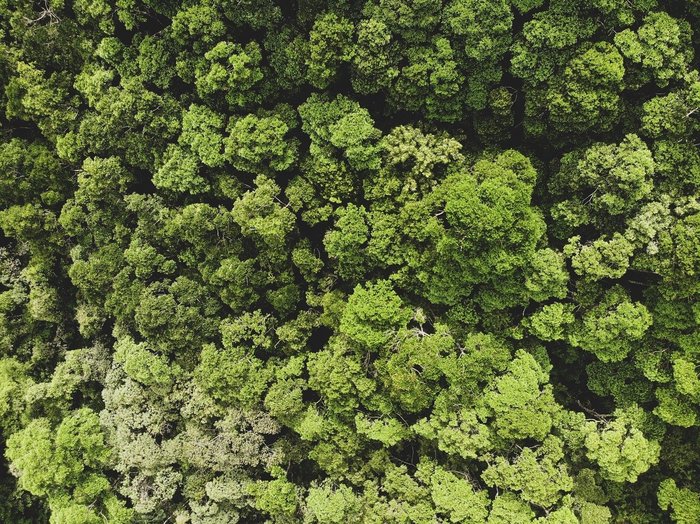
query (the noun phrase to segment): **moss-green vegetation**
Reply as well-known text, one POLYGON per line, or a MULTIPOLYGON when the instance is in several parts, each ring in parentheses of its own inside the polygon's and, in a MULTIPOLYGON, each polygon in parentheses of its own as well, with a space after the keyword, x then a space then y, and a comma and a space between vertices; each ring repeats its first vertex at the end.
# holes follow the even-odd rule
POLYGON ((700 3, 694 0, 0 0, 0 522, 11 524, 247 523, 364 524, 643 524, 700 522, 700 79, 697 58, 700 3))

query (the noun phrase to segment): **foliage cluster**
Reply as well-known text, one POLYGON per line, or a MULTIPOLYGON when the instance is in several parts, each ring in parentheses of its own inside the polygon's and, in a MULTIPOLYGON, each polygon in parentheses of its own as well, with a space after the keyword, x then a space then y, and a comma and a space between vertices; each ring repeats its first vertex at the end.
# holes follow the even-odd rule
POLYGON ((185 0, 0 0, 0 522, 82 524, 261 522, 323 524, 367 523, 572 524, 700 522, 700 75, 697 58, 700 3, 696 0, 185 0))

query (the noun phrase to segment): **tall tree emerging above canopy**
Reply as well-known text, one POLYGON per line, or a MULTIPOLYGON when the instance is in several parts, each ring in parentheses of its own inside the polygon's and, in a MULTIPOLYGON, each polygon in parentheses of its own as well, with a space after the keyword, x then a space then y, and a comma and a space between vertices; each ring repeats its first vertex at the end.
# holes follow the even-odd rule
POLYGON ((389 524, 635 524, 700 522, 700 77, 698 62, 700 3, 696 0, 302 0, 188 0, 13 0, 0 3, 0 520, 20 524, 174 523, 389 524))

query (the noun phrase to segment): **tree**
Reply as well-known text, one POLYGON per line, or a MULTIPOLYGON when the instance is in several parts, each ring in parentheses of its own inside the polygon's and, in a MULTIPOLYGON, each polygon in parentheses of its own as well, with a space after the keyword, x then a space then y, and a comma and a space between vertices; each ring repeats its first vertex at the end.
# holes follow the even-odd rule
POLYGON ((512 42, 512 29, 513 15, 510 7, 506 1, 492 2, 485 2, 478 0, 454 0, 445 9, 445 24, 447 31, 460 41, 464 41, 465 67, 468 73, 466 77, 468 90, 467 103, 472 109, 485 109, 490 88, 501 80, 503 71, 499 65, 512 42))
POLYGON ((666 87, 670 81, 682 78, 692 55, 690 48, 690 28, 687 22, 677 20, 664 12, 655 12, 645 17, 643 23, 636 33, 628 28, 615 36, 614 41, 626 58, 640 67, 642 77, 636 82, 643 83, 650 82, 648 76, 652 76, 659 87, 666 87))
POLYGON ((417 236, 433 241, 434 248, 421 255, 418 278, 424 286, 423 292, 428 300, 439 303, 453 304, 472 293, 469 284, 478 284, 492 281, 497 285, 506 283, 505 277, 523 266, 533 250, 544 229, 542 217, 529 206, 536 172, 526 157, 513 151, 507 151, 494 158, 483 158, 476 162, 471 170, 461 169, 447 177, 426 200, 432 211, 416 209, 428 214, 419 224, 422 230, 417 236))
POLYGON ((327 233, 324 239, 324 245, 329 257, 337 260, 338 272, 344 278, 362 275, 367 265, 366 256, 363 252, 369 237, 369 229, 367 225, 367 214, 365 208, 350 204, 346 209, 341 208, 336 211, 337 219, 335 229, 327 233))
POLYGON ((167 390, 171 387, 178 372, 177 366, 171 367, 164 355, 157 355, 148 350, 143 343, 138 344, 129 339, 123 339, 115 344, 114 360, 122 365, 128 376, 144 385, 167 390))
POLYGON ((597 143, 583 151, 568 153, 562 157, 560 170, 550 182, 552 192, 569 198, 558 203, 553 207, 552 214, 556 221, 562 221, 561 232, 567 232, 590 223, 603 227, 610 218, 628 213, 653 190, 654 161, 650 151, 642 140, 635 135, 627 135, 620 145, 597 143), (571 198, 572 192, 577 197, 571 198))
POLYGON ((0 522, 229 524, 234 522, 556 524, 697 522, 699 505, 700 347, 700 78, 697 59, 700 0, 665 2, 654 0, 301 0, 293 3, 274 0, 78 0, 0 1, 0 450, 0 522))
POLYGON ((37 496, 48 496, 50 501, 63 509, 56 512, 52 518, 59 522, 69 516, 95 521, 96 515, 80 504, 89 504, 101 499, 110 489, 109 480, 100 472, 107 464, 112 452, 106 445, 97 414, 88 408, 82 408, 69 414, 55 429, 47 418, 37 418, 21 431, 14 434, 8 439, 6 453, 21 486, 37 496))
POLYGON ((364 286, 358 285, 350 296, 341 320, 339 331, 352 341, 370 350, 378 350, 383 348, 392 338, 397 329, 404 326, 408 319, 410 314, 403 305, 400 298, 393 289, 390 282, 385 280, 381 280, 364 286))
POLYGON ((217 167, 223 164, 225 158, 222 151, 223 143, 222 130, 224 126, 224 120, 221 115, 202 105, 193 104, 183 113, 182 132, 178 140, 181 145, 188 146, 198 157, 203 164, 210 167, 217 167))
POLYGON ((596 127, 603 130, 610 129, 619 117, 623 105, 619 94, 622 90, 625 71, 622 57, 616 48, 606 42, 600 42, 575 56, 566 66, 560 79, 554 83, 546 95, 547 107, 550 113, 550 120, 555 130, 562 131, 575 127, 581 132, 596 127))
POLYGON ((353 88, 356 92, 363 94, 375 93, 381 89, 387 89, 399 72, 397 65, 396 44, 386 23, 376 18, 368 18, 358 22, 356 29, 356 41, 351 52, 352 60, 351 64, 352 70, 352 75, 351 79, 353 88))
POLYGON ((302 130, 308 134, 312 140, 310 151, 312 155, 322 158, 326 156, 333 157, 337 150, 352 168, 360 170, 365 169, 376 169, 378 165, 378 148, 374 143, 382 134, 374 127, 374 123, 368 111, 355 102, 341 95, 332 100, 325 97, 314 94, 303 104, 298 108, 302 121, 302 130))
POLYGON ((571 264, 574 272, 585 279, 593 281, 609 278, 619 278, 626 274, 630 265, 630 259, 634 252, 634 245, 619 233, 615 233, 610 240, 602 238, 597 239, 587 245, 581 246, 579 242, 579 237, 571 237, 570 244, 565 247, 565 253, 571 256, 571 264))
POLYGON ((566 287, 569 277, 564 264, 563 256, 555 251, 550 249, 536 251, 531 261, 532 267, 525 281, 525 285, 532 299, 539 302, 546 300, 553 297, 561 299, 565 297, 567 292, 566 287))
POLYGON ((21 429, 28 414, 26 402, 24 399, 27 389, 33 384, 33 380, 27 375, 27 367, 20 362, 13 358, 3 358, 0 362, 0 399, 2 402, 0 410, 0 429, 4 435, 10 435, 21 429))
POLYGON ((320 524, 334 524, 344 522, 360 522, 360 512, 359 501, 357 497, 348 486, 342 485, 335 489, 328 485, 323 485, 310 488, 307 500, 307 512, 309 522, 317 522, 320 524))
MULTIPOLYGON (((446 326, 436 326, 436 333, 428 335, 422 328, 399 331, 393 350, 375 362, 375 368, 388 396, 404 410, 413 413, 421 412, 432 404, 438 391, 438 384, 444 374, 445 356, 453 351, 456 345, 446 326)), ((415 312, 414 319, 423 313, 415 312)), ((439 416, 436 405, 435 418, 439 416)))
POLYGON ((508 367, 507 373, 497 379, 484 397, 484 404, 494 418, 493 425, 497 434, 506 439, 521 439, 532 438, 542 441, 551 430, 552 418, 557 409, 550 387, 541 386, 548 383, 547 374, 531 355, 520 350, 508 367))
MULTIPOLYGON (((235 202, 231 213, 234 220, 239 226, 243 235, 248 236, 260 241, 261 245, 274 252, 283 246, 287 237, 295 227, 295 215, 278 198, 280 191, 279 186, 272 180, 263 175, 259 175, 255 180, 256 188, 247 192, 235 202)), ((276 256, 282 255, 278 251, 276 256)))
POLYGON ((229 126, 230 134, 225 143, 225 155, 236 169, 255 173, 266 174, 276 171, 283 171, 290 167, 295 161, 297 156, 296 143, 285 136, 290 130, 290 126, 282 119, 276 116, 260 117, 250 114, 242 118, 232 121, 229 126))
POLYGON ((683 524, 693 522, 700 514, 700 496, 695 492, 686 488, 679 488, 674 479, 666 479, 660 483, 657 496, 659 505, 663 510, 671 510, 671 517, 675 523, 683 524))
POLYGON ((546 437, 538 449, 524 448, 512 462, 503 457, 496 457, 494 463, 483 472, 482 477, 487 484, 519 493, 520 498, 525 501, 544 508, 549 508, 555 505, 564 495, 573 489, 573 481, 564 462, 562 462, 563 454, 563 446, 561 440, 553 436, 546 437))
POLYGON ((588 458, 600 465, 602 477, 618 482, 635 482, 639 476, 659 461, 660 446, 657 441, 647 439, 641 431, 635 426, 633 417, 626 416, 625 412, 617 412, 615 419, 603 425, 600 430, 590 432, 586 437, 585 444, 588 458))
POLYGON ((529 505, 514 495, 509 493, 505 493, 496 497, 493 501, 487 522, 490 524, 503 524, 516 522, 519 524, 529 524, 534 521, 535 515, 529 505))
POLYGON ((211 100, 223 93, 228 104, 232 107, 245 106, 259 99, 259 95, 254 92, 254 88, 263 79, 264 74, 260 66, 262 59, 260 45, 253 41, 244 45, 226 41, 220 41, 204 54, 203 59, 196 64, 195 71, 195 84, 198 95, 207 100, 211 100))
POLYGON ((153 182, 156 187, 171 191, 195 194, 204 192, 208 189, 208 185, 205 179, 199 175, 199 164, 195 156, 179 147, 175 145, 171 145, 166 151, 163 160, 163 164, 153 176, 153 182))
POLYGON ((352 36, 354 29, 352 22, 344 17, 339 17, 336 13, 330 12, 316 19, 309 35, 309 54, 307 61, 308 71, 307 75, 310 84, 319 89, 325 89, 337 76, 337 70, 340 65, 351 60, 352 56, 352 36))
POLYGON ((7 99, 6 116, 10 118, 15 117, 27 120, 36 120, 47 137, 54 139, 67 130, 70 121, 76 116, 75 101, 71 99, 68 89, 68 77, 58 72, 52 74, 46 79, 43 71, 32 64, 18 61, 15 67, 15 73, 6 86, 7 99))
POLYGON ((100 157, 120 156, 126 165, 135 166, 141 169, 152 169, 169 143, 175 139, 180 129, 180 107, 174 98, 168 94, 159 95, 145 87, 138 77, 122 79, 120 86, 109 86, 94 104, 94 108, 86 113, 75 130, 70 130, 57 139, 57 151, 62 158, 77 163, 88 155, 94 155, 100 157))
POLYGON ((697 128, 698 124, 697 117, 698 107, 700 107, 700 83, 697 72, 690 72, 684 76, 681 86, 665 95, 656 96, 645 102, 642 107, 643 111, 641 132, 653 138, 670 137, 676 138, 690 136, 697 128))
POLYGON ((426 45, 409 47, 404 55, 407 65, 401 68, 390 92, 390 100, 396 107, 404 107, 411 111, 422 111, 428 119, 454 123, 462 117, 462 101, 458 95, 464 82, 464 77, 459 69, 454 50, 449 40, 442 37, 436 37, 426 45))
POLYGON ((569 336, 570 344, 592 352, 603 362, 616 362, 624 359, 632 349, 635 342, 642 338, 652 321, 647 308, 642 304, 631 302, 622 288, 613 288, 604 298, 601 302, 585 313, 569 336))
POLYGON ((437 509, 437 513, 446 515, 450 522, 479 522, 484 520, 487 514, 486 505, 486 494, 482 491, 475 491, 467 479, 461 478, 441 468, 437 468, 431 477, 431 495, 437 509))

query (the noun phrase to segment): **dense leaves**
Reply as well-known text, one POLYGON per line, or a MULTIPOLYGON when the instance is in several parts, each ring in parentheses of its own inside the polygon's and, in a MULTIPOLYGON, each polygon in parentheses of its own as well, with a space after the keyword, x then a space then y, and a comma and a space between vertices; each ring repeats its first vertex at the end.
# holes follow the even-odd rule
POLYGON ((10 523, 365 523, 574 524, 700 522, 700 77, 696 60, 700 7, 696 0, 422 0, 306 1, 15 0, 0 4, 0 521, 10 523))

